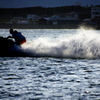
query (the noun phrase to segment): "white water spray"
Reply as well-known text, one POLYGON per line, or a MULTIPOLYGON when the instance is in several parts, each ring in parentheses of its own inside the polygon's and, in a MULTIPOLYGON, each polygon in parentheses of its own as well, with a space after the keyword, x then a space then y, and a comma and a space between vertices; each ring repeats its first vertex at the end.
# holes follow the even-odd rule
POLYGON ((23 46, 22 44, 22 48, 29 56, 42 57, 57 57, 74 58, 83 58, 87 59, 100 58, 100 34, 93 30, 87 30, 83 28, 79 29, 74 34, 70 34, 70 33, 66 35, 57 36, 56 39, 52 38, 45 37, 41 37, 35 40, 34 41, 34 42, 24 44, 23 46))

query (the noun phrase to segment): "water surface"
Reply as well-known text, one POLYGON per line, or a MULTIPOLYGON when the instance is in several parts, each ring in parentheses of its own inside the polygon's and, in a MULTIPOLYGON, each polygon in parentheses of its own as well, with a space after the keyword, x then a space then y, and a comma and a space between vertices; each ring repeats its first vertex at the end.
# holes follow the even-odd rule
MULTIPOLYGON (((63 30, 47 30, 49 29, 43 30, 28 30, 26 29, 22 30, 23 29, 19 30, 27 37, 27 46, 26 44, 22 46, 22 50, 26 50, 24 51, 30 53, 28 54, 35 55, 33 54, 42 55, 41 57, 0 57, 0 100, 99 100, 100 98, 100 63, 99 54, 100 56, 99 49, 99 39, 100 33, 99 35, 100 30, 85 30, 81 29, 75 30, 67 30, 69 29, 63 30), (40 45, 39 47, 37 46, 40 45)), ((6 30, 2 29, 0 29, 0 34, 5 37, 9 34, 7 28, 6 30)))

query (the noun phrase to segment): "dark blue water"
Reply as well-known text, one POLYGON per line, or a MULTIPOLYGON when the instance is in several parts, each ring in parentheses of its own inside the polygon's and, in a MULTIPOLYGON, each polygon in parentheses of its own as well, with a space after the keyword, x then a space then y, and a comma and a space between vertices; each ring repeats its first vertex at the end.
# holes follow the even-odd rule
MULTIPOLYGON (((92 30, 85 30, 79 29, 81 30, 19 30, 23 32, 27 38, 28 43, 22 46, 22 50, 25 50, 25 52, 29 52, 29 54, 34 55, 43 55, 40 57, 0 57, 0 100, 100 100, 100 69, 99 48, 99 29, 98 31, 92 30), (83 37, 81 34, 80 36, 80 31, 83 32, 83 37), (91 32, 91 35, 85 33, 91 32), (77 51, 81 49, 83 50, 81 51, 77 51), (83 59, 80 59, 82 55, 83 59)), ((6 33, 5 35, 6 37, 8 33, 8 30, 0 30, 2 36, 3 34, 2 32, 6 33)))

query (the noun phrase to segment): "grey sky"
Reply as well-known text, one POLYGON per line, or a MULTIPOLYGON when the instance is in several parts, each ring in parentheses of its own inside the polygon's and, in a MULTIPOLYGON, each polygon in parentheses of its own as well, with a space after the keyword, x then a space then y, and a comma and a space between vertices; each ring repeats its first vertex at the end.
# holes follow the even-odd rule
POLYGON ((45 7, 51 7, 64 6, 71 5, 75 5, 75 2, 81 2, 83 6, 87 5, 91 6, 89 5, 100 5, 100 0, 0 0, 0 8, 15 8, 30 7, 40 6, 45 7))

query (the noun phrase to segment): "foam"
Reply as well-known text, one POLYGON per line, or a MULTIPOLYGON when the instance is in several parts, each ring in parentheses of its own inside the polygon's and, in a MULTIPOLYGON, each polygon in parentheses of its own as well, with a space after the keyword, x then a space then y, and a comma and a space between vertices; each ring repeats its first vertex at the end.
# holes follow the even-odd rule
POLYGON ((100 34, 93 30, 89 30, 82 28, 76 30, 74 34, 69 34, 63 35, 65 34, 56 37, 56 39, 48 37, 42 37, 38 38, 32 42, 32 41, 29 43, 25 43, 27 44, 22 45, 23 50, 30 56, 43 57, 53 57, 70 58, 82 58, 87 59, 100 58, 100 34))

